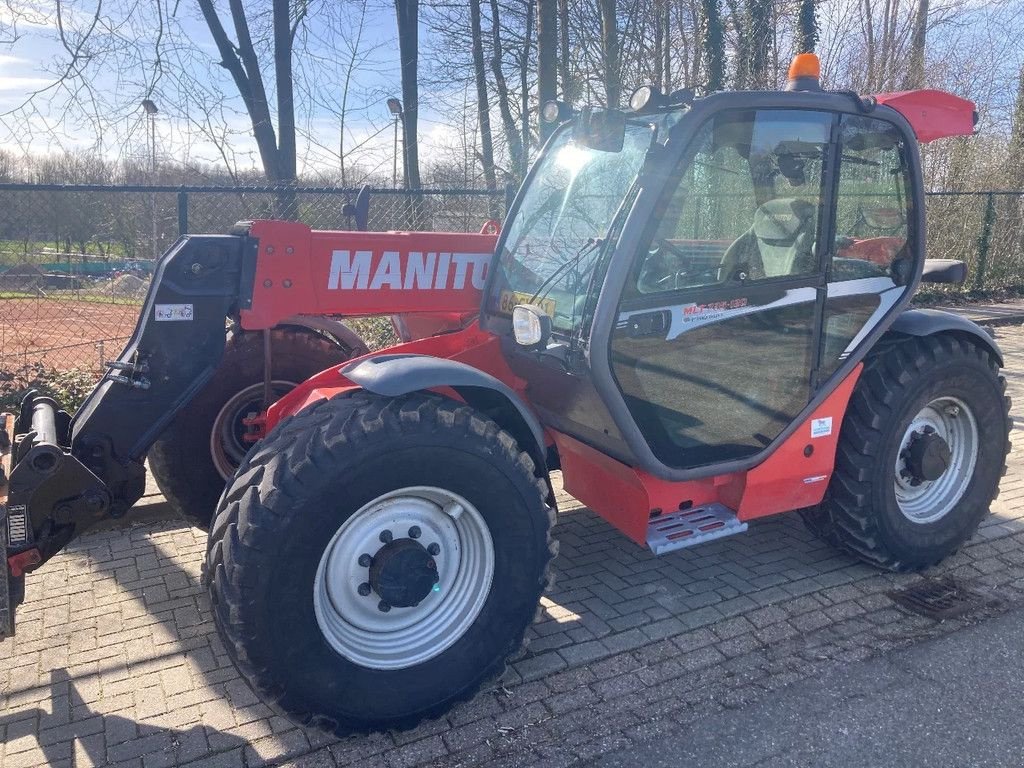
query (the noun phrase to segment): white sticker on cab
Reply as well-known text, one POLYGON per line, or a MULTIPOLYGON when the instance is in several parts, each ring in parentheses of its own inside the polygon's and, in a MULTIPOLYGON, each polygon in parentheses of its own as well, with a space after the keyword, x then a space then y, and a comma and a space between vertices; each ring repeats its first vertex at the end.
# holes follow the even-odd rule
POLYGON ((814 418, 811 423, 811 438, 818 438, 832 435, 832 427, 833 421, 832 417, 814 418))
POLYGON ((193 304, 157 304, 155 307, 155 321, 193 321, 193 304))

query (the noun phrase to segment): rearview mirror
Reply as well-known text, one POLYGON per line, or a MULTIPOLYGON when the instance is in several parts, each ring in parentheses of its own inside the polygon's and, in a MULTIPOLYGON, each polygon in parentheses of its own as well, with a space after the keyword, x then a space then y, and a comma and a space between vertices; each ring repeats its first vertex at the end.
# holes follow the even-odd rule
POLYGON ((545 346, 550 335, 551 329, 551 317, 544 312, 540 307, 529 304, 519 304, 513 307, 512 316, 513 333, 516 343, 526 348, 537 348, 545 346))
POLYGON ((572 133, 573 140, 581 146, 598 151, 616 153, 622 151, 623 147, 626 125, 626 113, 613 109, 601 110, 595 110, 590 107, 583 107, 573 124, 572 133))

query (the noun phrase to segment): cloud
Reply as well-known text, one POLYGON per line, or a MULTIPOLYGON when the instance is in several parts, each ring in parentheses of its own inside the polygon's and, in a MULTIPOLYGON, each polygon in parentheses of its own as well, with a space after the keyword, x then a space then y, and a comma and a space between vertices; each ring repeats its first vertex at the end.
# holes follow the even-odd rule
POLYGON ((17 91, 24 94, 31 91, 46 87, 54 81, 50 78, 8 76, 0 76, 0 91, 17 91))

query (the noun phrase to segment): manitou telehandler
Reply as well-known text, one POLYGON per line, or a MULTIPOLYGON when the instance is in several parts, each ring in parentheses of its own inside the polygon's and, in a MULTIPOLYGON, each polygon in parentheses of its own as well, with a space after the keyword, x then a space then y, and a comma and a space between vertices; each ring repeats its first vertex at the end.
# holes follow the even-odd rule
POLYGON ((232 657, 256 690, 299 721, 341 733, 412 726, 470 697, 518 652, 556 556, 551 471, 560 469, 565 489, 639 545, 660 555, 746 530, 751 520, 795 509, 826 540, 882 568, 912 571, 940 561, 973 534, 997 492, 1008 449, 1009 420, 1001 353, 989 334, 956 315, 908 308, 920 281, 962 282, 964 264, 925 259, 924 189, 917 143, 974 132, 974 104, 935 90, 869 96, 820 90, 814 57, 797 58, 785 92, 663 93, 646 86, 633 94, 628 112, 545 104, 544 117, 559 124, 527 176, 499 234, 328 232, 285 221, 243 222, 230 235, 183 236, 160 260, 133 337, 73 417, 51 400, 29 394, 19 413, 4 418, 6 568, 0 568, 4 634, 10 634, 26 576, 95 522, 124 514, 143 494, 146 455, 171 501, 210 531, 205 573, 217 626, 232 657), (372 354, 330 317, 395 313, 411 341, 372 354))

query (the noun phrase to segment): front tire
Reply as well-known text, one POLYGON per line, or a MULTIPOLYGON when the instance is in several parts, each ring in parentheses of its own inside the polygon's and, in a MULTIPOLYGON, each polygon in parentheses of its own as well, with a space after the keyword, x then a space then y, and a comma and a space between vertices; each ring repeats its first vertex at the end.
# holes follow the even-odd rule
POLYGON ((979 345, 948 333, 887 343, 868 358, 843 420, 832 479, 822 505, 802 513, 812 531, 869 563, 894 571, 920 570, 940 562, 973 535, 997 494, 1009 449, 1009 398, 1005 396, 1006 385, 993 354, 979 345))
POLYGON ((246 459, 223 496, 210 538, 206 571, 218 629, 232 658, 256 690, 302 724, 319 726, 338 734, 413 727, 425 718, 437 717, 500 674, 507 660, 519 650, 547 580, 555 545, 549 536, 554 513, 530 457, 492 420, 460 403, 422 392, 391 399, 359 393, 319 402, 280 424, 246 459))

